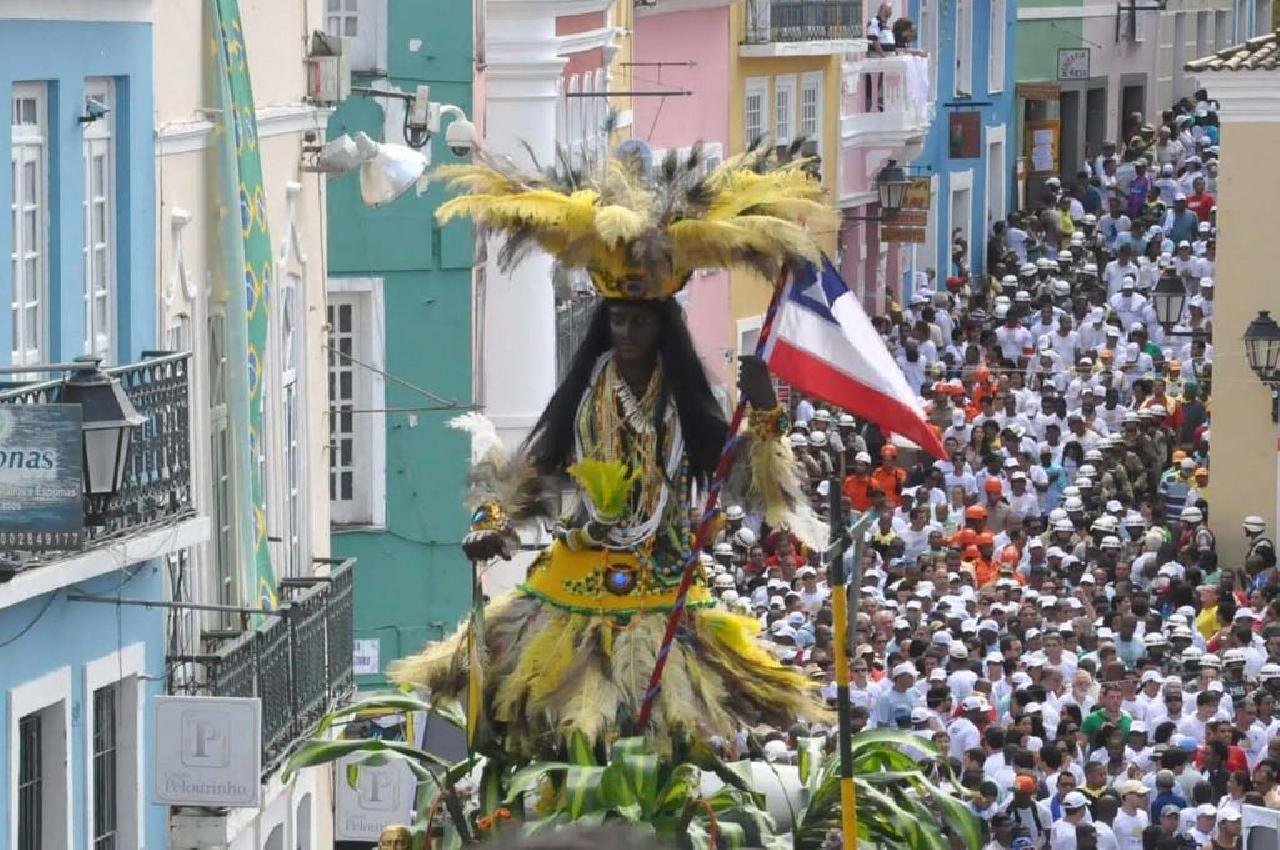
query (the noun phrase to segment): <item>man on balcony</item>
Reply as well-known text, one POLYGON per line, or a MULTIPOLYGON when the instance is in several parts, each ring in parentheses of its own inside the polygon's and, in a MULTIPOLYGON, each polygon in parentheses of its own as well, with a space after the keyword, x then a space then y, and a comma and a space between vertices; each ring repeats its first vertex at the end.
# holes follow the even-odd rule
POLYGON ((890 19, 893 12, 893 5, 888 2, 881 2, 875 16, 868 22, 866 32, 869 50, 872 54, 881 55, 894 52, 896 45, 890 19))

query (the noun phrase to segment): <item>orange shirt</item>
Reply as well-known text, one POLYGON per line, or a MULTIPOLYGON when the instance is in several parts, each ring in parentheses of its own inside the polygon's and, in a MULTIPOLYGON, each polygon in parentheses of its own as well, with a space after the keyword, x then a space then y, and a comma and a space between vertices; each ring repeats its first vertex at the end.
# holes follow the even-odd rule
POLYGON ((981 558, 977 558, 974 562, 974 569, 975 583, 978 588, 982 588, 996 580, 998 574, 996 564, 981 558))
POLYGON ((900 467, 887 468, 882 466, 876 469, 870 476, 872 484, 885 493, 888 501, 896 507, 900 502, 900 491, 906 480, 906 471, 900 467))
POLYGON ((860 475, 855 473, 847 476, 843 482, 842 489, 843 494, 849 499, 852 509, 862 512, 868 510, 872 504, 869 492, 873 483, 871 475, 860 475))

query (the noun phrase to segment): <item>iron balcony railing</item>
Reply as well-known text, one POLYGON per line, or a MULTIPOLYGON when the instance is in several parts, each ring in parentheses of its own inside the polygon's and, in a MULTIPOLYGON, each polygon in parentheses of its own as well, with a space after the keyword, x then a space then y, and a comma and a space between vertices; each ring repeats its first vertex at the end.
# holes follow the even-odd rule
MULTIPOLYGON (((150 355, 140 362, 106 369, 107 374, 119 380, 125 393, 146 421, 131 434, 131 449, 122 489, 107 503, 103 524, 86 527, 87 549, 193 513, 191 473, 189 353, 165 353, 150 355)), ((49 404, 57 401, 62 382, 53 380, 0 390, 0 404, 49 404)), ((7 557, 26 563, 57 558, 59 553, 6 553, 7 557)))
POLYGON ((353 560, 318 559, 332 566, 328 576, 286 579, 280 583, 279 616, 266 616, 258 626, 240 631, 206 631, 203 636, 210 650, 202 655, 168 655, 168 669, 195 665, 195 676, 183 677, 183 684, 170 683, 170 692, 225 697, 258 697, 261 701, 263 778, 276 769, 294 745, 326 712, 346 699, 354 692, 353 647, 353 560))
POLYGON ((778 42, 829 41, 854 39, 862 36, 862 0, 748 0, 746 7, 746 30, 744 42, 750 44, 778 42))

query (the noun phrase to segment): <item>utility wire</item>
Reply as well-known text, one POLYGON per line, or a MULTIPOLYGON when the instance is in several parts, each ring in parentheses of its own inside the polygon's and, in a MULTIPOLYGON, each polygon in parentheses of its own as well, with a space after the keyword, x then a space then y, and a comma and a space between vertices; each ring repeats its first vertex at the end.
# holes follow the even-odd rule
POLYGON ((339 351, 326 343, 322 346, 326 351, 335 354, 339 357, 377 374, 393 382, 401 385, 443 406, 442 409, 451 409, 464 407, 455 399, 448 399, 410 382, 385 370, 364 362, 347 353, 339 351))

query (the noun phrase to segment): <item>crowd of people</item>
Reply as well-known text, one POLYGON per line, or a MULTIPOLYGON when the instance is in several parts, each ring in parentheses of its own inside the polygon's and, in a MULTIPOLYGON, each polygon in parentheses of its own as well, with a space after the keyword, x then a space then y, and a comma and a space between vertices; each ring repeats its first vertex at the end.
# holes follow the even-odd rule
MULTIPOLYGON (((936 461, 849 414, 795 396, 789 440, 816 510, 825 515, 835 486, 851 512, 875 512, 852 569, 849 699, 855 728, 900 728, 934 745, 916 754, 944 779, 963 786, 994 850, 1156 850, 1240 847, 1242 805, 1280 806, 1280 613, 1275 548, 1262 517, 1250 516, 1239 529, 1214 524, 1210 458, 1217 126, 1213 102, 1200 93, 1165 112, 1155 126, 1128 120, 1122 145, 1106 144, 1069 186, 1051 178, 1032 207, 991 228, 986 274, 970 274, 960 244, 956 264, 935 288, 917 290, 874 323, 922 398, 949 456, 936 461), (1186 292, 1184 313, 1173 328, 1159 325, 1149 292, 1170 277, 1186 292), (1243 535, 1243 559, 1219 559, 1221 535, 1243 535)), ((833 653, 837 651, 824 556, 730 504, 718 539, 703 560, 722 606, 758 617, 775 657, 806 672, 835 705, 833 653)), ((757 729, 764 758, 793 760, 796 737, 833 731, 811 724, 788 730, 757 729)), ((750 746, 745 736, 720 743, 730 751, 750 746)))

